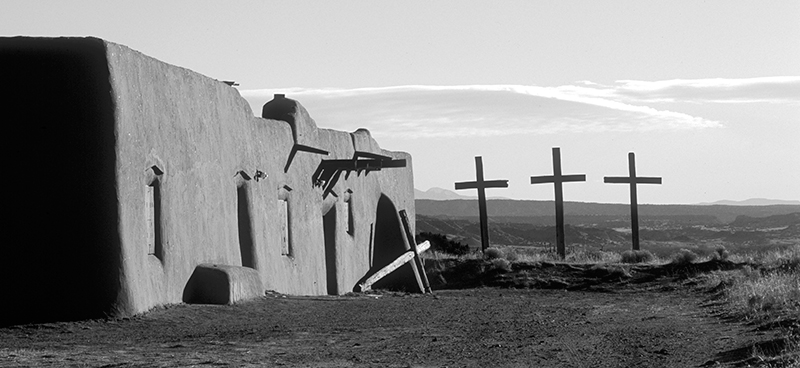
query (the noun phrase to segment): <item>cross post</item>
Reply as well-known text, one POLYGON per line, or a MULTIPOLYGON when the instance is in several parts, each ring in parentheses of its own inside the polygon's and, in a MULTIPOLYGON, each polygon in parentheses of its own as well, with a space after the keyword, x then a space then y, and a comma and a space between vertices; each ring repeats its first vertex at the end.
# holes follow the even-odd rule
POLYGON ((640 250, 639 237, 638 207, 637 198, 637 193, 636 184, 662 184, 662 177, 636 177, 635 158, 634 152, 629 152, 628 156, 629 166, 629 177, 604 177, 604 183, 622 183, 630 185, 631 226, 632 236, 632 250, 640 250))
POLYGON ((560 147, 552 147, 553 170, 554 174, 550 176, 539 176, 531 177, 531 184, 548 183, 554 183, 555 193, 556 234, 557 253, 563 260, 565 257, 565 241, 564 220, 562 183, 567 182, 581 182, 586 181, 586 174, 568 175, 562 175, 560 153, 560 147))
POLYGON ((481 242, 482 251, 485 252, 489 245, 488 220, 486 204, 485 188, 508 188, 508 180, 498 180, 484 181, 482 158, 481 156, 475 156, 476 172, 476 181, 468 182, 459 182, 455 183, 455 190, 470 189, 477 189, 478 191, 479 212, 480 220, 481 242))

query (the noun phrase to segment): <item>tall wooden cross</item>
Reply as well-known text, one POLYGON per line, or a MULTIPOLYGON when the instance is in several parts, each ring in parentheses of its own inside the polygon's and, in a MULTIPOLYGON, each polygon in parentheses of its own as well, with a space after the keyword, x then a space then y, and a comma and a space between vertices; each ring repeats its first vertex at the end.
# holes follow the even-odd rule
POLYGON ((498 180, 484 181, 482 158, 481 156, 475 156, 476 172, 476 181, 468 182, 459 182, 455 183, 455 190, 468 189, 477 189, 478 191, 479 212, 480 220, 481 242, 482 250, 484 253, 489 246, 488 220, 486 204, 485 188, 508 188, 508 180, 498 180))
POLYGON ((629 152, 628 156, 629 166, 629 177, 604 177, 604 183, 624 183, 630 185, 631 219, 632 241, 632 250, 640 250, 639 241, 638 207, 637 200, 637 193, 636 184, 661 184, 662 180, 661 177, 636 177, 635 160, 635 155, 633 152, 629 152))
POLYGON ((562 259, 565 258, 564 222, 563 199, 562 183, 567 182, 578 182, 586 181, 586 174, 570 175, 562 175, 561 168, 560 147, 552 147, 553 169, 554 174, 550 176, 539 176, 531 177, 531 184, 548 183, 554 183, 555 191, 556 234, 557 252, 562 259))

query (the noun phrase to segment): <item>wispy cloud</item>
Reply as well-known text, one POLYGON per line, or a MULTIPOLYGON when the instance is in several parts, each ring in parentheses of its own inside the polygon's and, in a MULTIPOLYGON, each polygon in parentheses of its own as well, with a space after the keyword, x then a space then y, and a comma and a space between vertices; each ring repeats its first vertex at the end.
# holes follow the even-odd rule
POLYGON ((652 102, 682 102, 705 103, 774 103, 800 105, 800 76, 779 76, 773 77, 733 79, 716 78, 712 79, 681 79, 656 81, 619 80, 613 86, 590 85, 588 88, 598 91, 609 98, 618 97, 629 101, 652 102))
POLYGON ((800 77, 770 77, 768 78, 672 80, 664 81, 619 81, 610 86, 585 81, 570 85, 551 87, 516 85, 479 85, 445 86, 415 85, 371 88, 337 89, 310 89, 292 88, 276 90, 242 90, 242 95, 249 100, 256 110, 275 93, 284 93, 304 104, 321 126, 350 130, 366 126, 377 136, 428 137, 487 136, 526 134, 573 133, 588 133, 618 131, 646 131, 699 129, 721 127, 722 122, 653 106, 663 102, 729 103, 762 102, 797 104, 800 99, 800 77))

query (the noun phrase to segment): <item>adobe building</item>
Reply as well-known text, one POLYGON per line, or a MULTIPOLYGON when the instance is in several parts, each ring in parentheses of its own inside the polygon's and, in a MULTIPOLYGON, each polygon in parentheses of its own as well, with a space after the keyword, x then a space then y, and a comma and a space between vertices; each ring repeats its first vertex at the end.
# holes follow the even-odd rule
MULTIPOLYGON (((412 235, 415 215, 411 155, 383 150, 364 128, 351 133, 319 128, 300 103, 280 95, 265 104, 260 118, 256 117, 236 89, 225 83, 152 58, 121 45, 94 38, 11 38, 0 38, 0 72, 2 79, 7 183, 14 182, 5 193, 6 237, 2 257, 2 325, 138 314, 156 306, 186 301, 229 302, 270 291, 301 295, 342 294, 409 248, 397 211, 407 210, 412 235)), ((394 273, 387 286, 415 289, 411 263, 394 273)))

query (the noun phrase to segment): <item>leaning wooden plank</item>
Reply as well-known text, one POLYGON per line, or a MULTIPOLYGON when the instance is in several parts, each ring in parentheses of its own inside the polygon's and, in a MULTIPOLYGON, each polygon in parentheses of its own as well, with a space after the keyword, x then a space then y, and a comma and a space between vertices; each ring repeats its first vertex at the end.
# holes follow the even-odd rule
POLYGON ((420 254, 428 250, 430 247, 431 246, 429 241, 427 240, 422 243, 418 244, 417 243, 416 249, 418 254, 420 254))
MULTIPOLYGON (((396 259, 388 265, 384 267, 370 277, 362 283, 358 285, 357 291, 363 292, 371 289, 371 286, 376 282, 403 265, 413 259, 415 255, 414 251, 409 250, 396 259)), ((429 240, 417 245, 416 249, 418 253, 423 252, 430 248, 429 240)))
MULTIPOLYGON (((432 291, 425 271, 424 264, 419 254, 421 253, 413 246, 414 253, 414 260, 419 276, 421 282, 423 287, 422 290, 423 293, 431 293, 432 291)), ((400 210, 399 213, 404 230, 405 235, 408 243, 413 244, 415 243, 415 239, 410 229, 409 222, 406 210, 400 210)))

